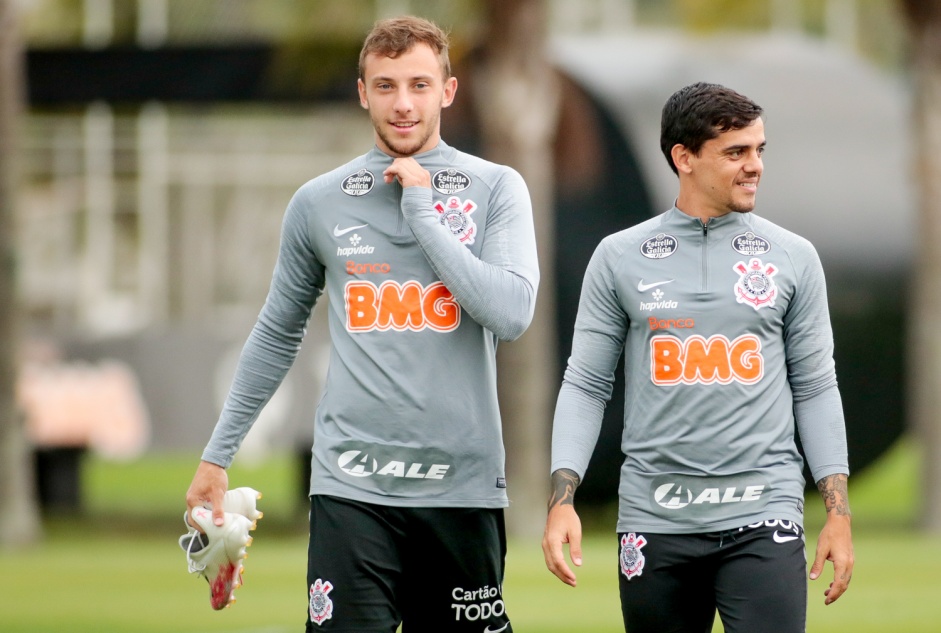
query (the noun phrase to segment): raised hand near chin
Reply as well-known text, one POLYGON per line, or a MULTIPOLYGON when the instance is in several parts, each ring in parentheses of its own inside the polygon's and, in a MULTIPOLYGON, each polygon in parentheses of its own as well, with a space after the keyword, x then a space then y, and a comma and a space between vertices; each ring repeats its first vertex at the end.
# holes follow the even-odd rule
POLYGON ((396 180, 400 183, 403 188, 414 187, 420 187, 431 188, 431 174, 426 170, 412 157, 400 157, 393 160, 393 163, 383 172, 383 176, 385 183, 389 184, 396 180))

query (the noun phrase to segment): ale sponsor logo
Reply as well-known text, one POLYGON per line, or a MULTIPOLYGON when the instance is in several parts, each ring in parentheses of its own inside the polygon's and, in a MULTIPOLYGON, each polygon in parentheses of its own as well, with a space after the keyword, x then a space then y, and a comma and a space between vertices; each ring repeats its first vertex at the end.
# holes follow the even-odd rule
POLYGON ((438 450, 397 447, 379 447, 347 442, 337 449, 341 452, 337 458, 337 465, 342 472, 354 478, 368 478, 372 477, 406 479, 442 480, 449 476, 452 467, 450 457, 438 450))
POLYGON ((763 494, 769 487, 760 475, 751 473, 729 477, 699 477, 680 475, 665 475, 654 479, 651 485, 651 500, 657 507, 672 511, 697 512, 710 509, 728 509, 739 507, 743 504, 760 503, 763 494))

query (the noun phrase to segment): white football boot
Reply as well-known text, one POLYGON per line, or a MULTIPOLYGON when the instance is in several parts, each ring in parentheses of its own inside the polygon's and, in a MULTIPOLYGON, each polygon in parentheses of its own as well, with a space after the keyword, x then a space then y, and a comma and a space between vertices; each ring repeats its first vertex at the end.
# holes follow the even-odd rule
POLYGON ((254 522, 263 517, 263 513, 256 509, 256 504, 258 499, 262 498, 262 494, 254 489, 247 487, 241 487, 232 490, 228 490, 224 496, 223 505, 225 512, 235 513, 246 517, 254 522))
POLYGON ((225 509, 223 526, 213 524, 211 508, 195 507, 191 513, 192 521, 202 529, 202 534, 192 526, 185 512, 184 521, 189 529, 188 533, 180 537, 179 542, 187 555, 188 571, 206 577, 211 589, 210 600, 212 608, 218 610, 226 607, 235 601, 234 590, 242 585, 243 561, 247 556, 246 548, 251 545, 253 539, 248 533, 256 528, 256 521, 263 515, 255 508, 255 502, 262 495, 249 488, 237 488, 226 493, 223 505, 225 509))

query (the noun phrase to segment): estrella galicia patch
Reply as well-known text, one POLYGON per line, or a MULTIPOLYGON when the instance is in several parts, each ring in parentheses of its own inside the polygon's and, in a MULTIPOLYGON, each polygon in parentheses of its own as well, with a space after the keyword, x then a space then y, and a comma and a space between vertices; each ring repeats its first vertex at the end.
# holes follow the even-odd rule
POLYGON ((641 254, 645 257, 651 259, 660 259, 668 257, 676 252, 678 245, 678 241, 674 236, 663 233, 659 233, 643 242, 640 247, 641 254))
POLYGON ((750 231, 734 236, 731 243, 733 249, 740 254, 748 256, 763 255, 767 253, 771 250, 771 245, 768 240, 750 231))
POLYGON ((471 178, 465 173, 453 168, 438 170, 432 177, 432 184, 434 189, 439 192, 446 195, 451 195, 466 190, 471 184, 471 178))
POLYGON ((370 192, 375 184, 375 177, 371 172, 365 169, 360 170, 348 176, 342 181, 340 186, 343 193, 355 197, 362 196, 370 192))

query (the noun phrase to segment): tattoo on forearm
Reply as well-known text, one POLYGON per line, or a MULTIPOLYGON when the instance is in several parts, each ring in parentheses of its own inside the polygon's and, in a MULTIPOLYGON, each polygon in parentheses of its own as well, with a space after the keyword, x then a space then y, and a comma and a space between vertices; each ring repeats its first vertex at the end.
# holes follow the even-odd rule
POLYGON ((816 483, 825 505, 827 513, 833 512, 837 515, 847 516, 851 516, 848 499, 847 478, 845 474, 835 474, 823 478, 816 483))
POLYGON ((575 490, 580 483, 580 478, 575 472, 569 469, 560 469, 552 473, 551 482, 551 493, 548 505, 549 509, 562 505, 574 505, 574 496, 575 490))

